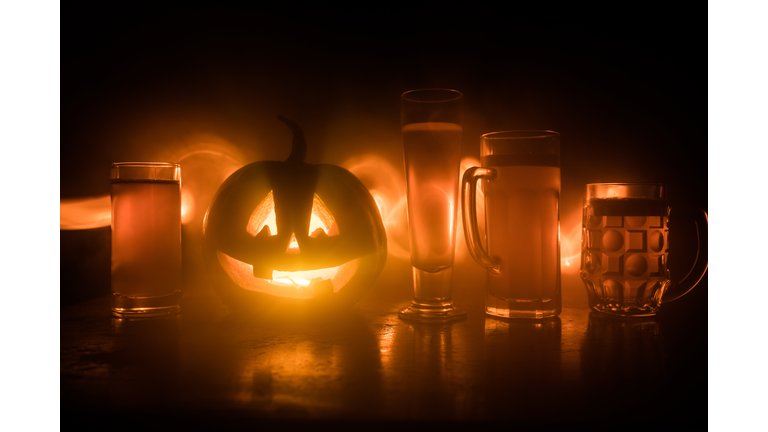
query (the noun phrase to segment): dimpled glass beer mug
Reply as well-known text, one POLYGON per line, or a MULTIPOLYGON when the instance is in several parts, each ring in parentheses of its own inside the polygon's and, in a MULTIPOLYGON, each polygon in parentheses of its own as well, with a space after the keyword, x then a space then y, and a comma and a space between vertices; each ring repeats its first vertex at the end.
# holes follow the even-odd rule
POLYGON ((683 207, 670 209, 667 199, 667 186, 659 183, 595 183, 587 185, 583 212, 581 266, 580 275, 587 288, 590 309, 604 314, 625 317, 646 317, 655 315, 663 301, 668 302, 681 297, 691 290, 701 279, 707 270, 707 242, 708 216, 702 209, 683 207), (699 242, 696 260, 685 278, 673 286, 668 268, 669 250, 669 222, 675 219, 692 220, 696 223, 699 242))
POLYGON ((442 322, 465 318, 466 312, 454 306, 451 298, 452 282, 452 269, 454 261, 457 202, 462 130, 463 96, 459 91, 444 89, 424 89, 405 92, 401 97, 401 120, 407 191, 407 211, 410 250, 414 279, 414 296, 410 306, 399 311, 400 318, 429 322, 442 322))
POLYGON ((112 232, 111 265, 112 313, 115 317, 125 318, 154 317, 174 314, 180 312, 181 285, 182 281, 181 266, 181 185, 180 168, 178 164, 154 162, 114 163, 111 168, 111 226, 112 232))
POLYGON ((557 316, 561 311, 559 221, 560 171, 560 135, 553 131, 523 131, 488 132, 481 137, 481 167, 473 167, 464 172, 462 183, 462 212, 465 237, 470 255, 487 270, 485 311, 488 315, 507 318, 541 319, 557 316), (486 248, 481 241, 476 212, 477 180, 481 180, 485 204, 486 248))

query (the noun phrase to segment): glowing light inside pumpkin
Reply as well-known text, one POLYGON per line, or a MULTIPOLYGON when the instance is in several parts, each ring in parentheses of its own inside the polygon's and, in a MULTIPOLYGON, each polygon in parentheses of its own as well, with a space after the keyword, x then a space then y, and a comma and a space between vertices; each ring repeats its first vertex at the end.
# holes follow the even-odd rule
MULTIPOLYGON (((260 204, 255 208, 250 217, 246 230, 250 235, 255 236, 266 226, 269 227, 271 235, 277 235, 278 231, 276 223, 276 217, 274 209, 274 200, 272 191, 270 191, 260 204)), ((313 205, 310 219, 309 234, 311 234, 320 228, 329 236, 338 235, 338 228, 335 220, 319 197, 315 193, 313 201, 313 205)), ((292 238, 292 244, 296 241, 292 238)))
POLYGON ((321 269, 316 270, 293 272, 289 272, 273 271, 273 278, 270 282, 278 285, 295 286, 298 290, 299 286, 308 287, 314 279, 314 281, 330 279, 334 278, 338 272, 339 267, 335 267, 331 268, 321 269))
POLYGON ((361 259, 357 258, 338 267, 304 271, 290 272, 273 271, 272 280, 266 280, 253 276, 253 269, 251 265, 237 260, 217 250, 217 256, 221 266, 233 282, 244 289, 252 291, 270 294, 280 297, 311 299, 316 297, 315 284, 319 283, 326 284, 330 283, 333 292, 337 292, 348 283, 358 270, 361 259))
MULTIPOLYGON (((284 272, 274 271, 270 283, 282 286, 295 286, 297 290, 302 287, 309 287, 315 281, 333 279, 338 272, 339 267, 323 269, 293 272, 284 272)), ((251 214, 246 230, 252 236, 258 235, 265 227, 269 228, 270 235, 278 234, 273 194, 271 190, 251 214)), ((339 231, 335 220, 319 196, 315 194, 313 200, 313 205, 310 218, 309 235, 316 236, 318 228, 329 236, 338 235, 339 231)), ((297 254, 302 253, 294 233, 286 249, 287 254, 297 254)))
POLYGON ((299 254, 300 252, 300 248, 296 239, 295 234, 293 234, 291 238, 291 240, 288 247, 286 251, 286 253, 291 254, 299 254))

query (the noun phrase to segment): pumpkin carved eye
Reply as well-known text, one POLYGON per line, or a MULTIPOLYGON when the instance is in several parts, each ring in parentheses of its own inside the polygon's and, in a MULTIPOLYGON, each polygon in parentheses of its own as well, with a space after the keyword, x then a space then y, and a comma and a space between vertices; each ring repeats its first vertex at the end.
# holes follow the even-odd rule
MULTIPOLYGON (((278 234, 278 230, 276 220, 273 192, 271 190, 257 207, 253 211, 249 219, 246 230, 250 235, 255 237, 259 235, 273 236, 278 234)), ((339 231, 338 226, 333 216, 317 194, 313 196, 313 203, 308 235, 314 238, 325 235, 330 236, 338 235, 339 231)))

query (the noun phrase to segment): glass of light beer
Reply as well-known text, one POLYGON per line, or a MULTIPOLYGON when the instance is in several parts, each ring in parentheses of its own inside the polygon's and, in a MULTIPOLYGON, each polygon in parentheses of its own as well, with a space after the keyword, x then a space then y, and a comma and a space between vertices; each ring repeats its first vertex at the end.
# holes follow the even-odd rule
POLYGON ((181 182, 180 165, 172 163, 150 162, 113 163, 111 170, 111 227, 112 231, 111 266, 112 312, 114 317, 124 318, 155 317, 175 314, 180 311, 182 275, 181 238, 181 182))
POLYGON ((697 208, 680 206, 670 207, 667 196, 668 187, 661 183, 587 183, 583 212, 581 263, 580 275, 587 289, 590 308, 600 314, 623 317, 653 317, 658 311, 663 299, 665 303, 678 299, 695 287, 708 269, 707 249, 708 217, 705 211, 697 208), (669 270, 669 221, 686 220, 696 223, 698 246, 694 265, 683 279, 673 285, 669 270))
POLYGON ((462 212, 465 237, 470 255, 487 270, 485 311, 488 315, 505 318, 543 319, 557 316, 561 311, 559 221, 560 171, 560 136, 558 132, 543 130, 522 130, 485 133, 481 138, 481 167, 473 167, 465 171, 462 180, 463 207, 462 212), (482 179, 486 221, 485 246, 479 231, 476 210, 476 183, 482 179))
POLYGON ((401 122, 407 190, 407 211, 410 250, 414 279, 414 297, 410 306, 399 311, 400 318, 429 322, 442 322, 465 318, 466 312, 454 306, 451 295, 452 287, 452 270, 454 262, 458 189, 462 132, 463 96, 459 91, 447 89, 422 89, 405 92, 401 97, 401 122))

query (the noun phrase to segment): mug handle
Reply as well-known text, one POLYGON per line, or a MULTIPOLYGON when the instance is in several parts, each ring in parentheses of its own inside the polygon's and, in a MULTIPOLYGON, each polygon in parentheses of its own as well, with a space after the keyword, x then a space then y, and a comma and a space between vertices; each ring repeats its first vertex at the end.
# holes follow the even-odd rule
POLYGON ((500 263, 498 258, 493 258, 488 255, 480 241, 479 231, 477 222, 476 201, 476 183, 480 179, 492 180, 496 178, 496 172, 493 168, 473 167, 465 171, 462 178, 462 219, 465 238, 471 256, 481 265, 494 274, 500 274, 500 263))
POLYGON ((674 207, 670 214, 670 220, 681 220, 679 219, 693 220, 697 228, 697 237, 698 243, 697 254, 693 266, 682 280, 674 285, 674 289, 683 291, 682 292, 670 298, 662 297, 662 303, 670 302, 679 299, 692 290, 702 279, 708 268, 708 215, 704 210, 692 207, 674 207))

